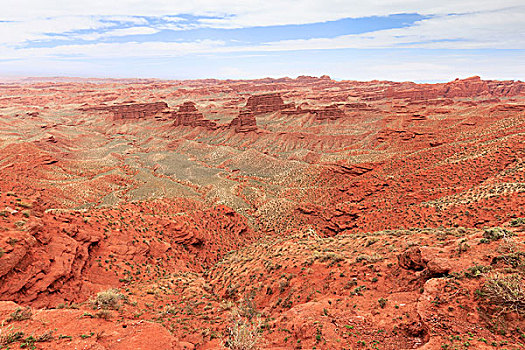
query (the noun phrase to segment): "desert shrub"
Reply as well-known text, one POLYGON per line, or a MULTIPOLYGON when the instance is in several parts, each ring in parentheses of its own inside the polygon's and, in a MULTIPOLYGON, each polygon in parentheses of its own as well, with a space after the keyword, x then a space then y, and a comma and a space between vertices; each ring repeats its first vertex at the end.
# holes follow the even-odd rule
POLYGON ((525 218, 521 217, 523 218, 517 218, 512 220, 510 223, 511 226, 515 227, 523 225, 525 225, 525 218))
POLYGON ((53 340, 54 336, 53 335, 54 331, 52 330, 50 330, 46 332, 37 337, 36 340, 38 342, 47 342, 53 340))
POLYGON ((260 320, 247 321, 238 315, 235 315, 232 321, 232 325, 228 329, 229 334, 225 345, 231 349, 236 350, 250 350, 257 349, 257 345, 259 340, 260 334, 260 320))
POLYGON ((389 299, 381 298, 377 300, 379 301, 378 302, 381 308, 385 308, 388 300, 389 299))
POLYGON ((18 341, 23 338, 24 334, 23 332, 19 331, 15 331, 12 325, 5 328, 0 328, 0 347, 6 346, 17 341, 18 341))
POLYGON ((281 293, 285 291, 287 287, 289 287, 290 284, 288 280, 284 279, 283 279, 279 281, 279 289, 281 293))
POLYGON ((490 266, 479 265, 475 265, 475 266, 468 268, 464 273, 465 277, 470 278, 477 278, 488 272, 492 269, 490 266))
POLYGON ((103 319, 105 320, 109 320, 111 319, 113 315, 111 311, 103 309, 98 311, 97 311, 94 316, 97 318, 103 319))
POLYGON ((511 266, 514 268, 519 268, 524 266, 525 262, 525 252, 517 252, 515 253, 505 254, 497 256, 492 259, 492 264, 497 264, 501 262, 502 263, 506 265, 511 266))
POLYGON ((164 313, 168 315, 168 314, 172 315, 176 315, 179 311, 179 310, 176 306, 170 305, 166 305, 164 309, 164 313))
POLYGON ((482 289, 482 295, 486 298, 493 304, 501 308, 502 312, 516 312, 520 314, 525 314, 525 287, 522 275, 518 274, 503 275, 495 273, 489 276, 482 289))
POLYGON ((96 297, 92 302, 93 308, 103 309, 108 310, 106 309, 111 309, 116 310, 120 308, 120 302, 123 298, 122 294, 117 291, 119 290, 111 289, 110 290, 99 292, 96 297))
POLYGON ((238 312, 240 316, 249 319, 247 320, 251 320, 258 314, 253 295, 246 295, 241 301, 238 307, 238 312))
POLYGON ((329 262, 333 265, 335 263, 345 260, 344 257, 336 253, 332 252, 326 252, 328 253, 323 253, 316 256, 316 257, 320 262, 324 262, 331 261, 329 262))
POLYGON ((361 262, 365 261, 369 263, 374 263, 383 260, 383 258, 382 256, 378 254, 368 255, 362 254, 364 255, 360 255, 356 258, 356 262, 361 262))
POLYGON ((36 341, 36 340, 32 335, 22 340, 21 341, 20 348, 24 348, 33 349, 31 350, 36 349, 36 346, 34 344, 36 341))
POLYGON ((21 321, 29 319, 32 317, 32 311, 30 307, 23 308, 19 307, 17 307, 13 313, 12 312, 8 321, 21 321))
POLYGON ((19 202, 15 204, 18 205, 20 207, 24 208, 29 209, 33 207, 32 203, 26 202, 19 202))
POLYGON ((486 240, 493 241, 498 240, 507 236, 509 233, 508 231, 502 228, 498 227, 494 227, 494 228, 485 229, 483 236, 486 240))

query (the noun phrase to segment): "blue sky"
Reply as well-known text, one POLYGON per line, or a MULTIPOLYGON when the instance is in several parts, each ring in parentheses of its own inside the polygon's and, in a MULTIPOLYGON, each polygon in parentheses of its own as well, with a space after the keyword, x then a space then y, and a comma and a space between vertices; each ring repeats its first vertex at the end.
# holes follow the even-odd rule
POLYGON ((525 6, 521 0, 479 1, 421 1, 403 0, 393 1, 315 0, 249 1, 215 0, 195 0, 190 3, 175 3, 170 0, 150 0, 146 2, 127 0, 100 1, 26 0, 0 0, 0 77, 29 76, 132 77, 175 79, 211 78, 233 79, 327 74, 336 79, 361 80, 383 79, 387 80, 444 81, 476 75, 489 79, 525 79, 525 6))

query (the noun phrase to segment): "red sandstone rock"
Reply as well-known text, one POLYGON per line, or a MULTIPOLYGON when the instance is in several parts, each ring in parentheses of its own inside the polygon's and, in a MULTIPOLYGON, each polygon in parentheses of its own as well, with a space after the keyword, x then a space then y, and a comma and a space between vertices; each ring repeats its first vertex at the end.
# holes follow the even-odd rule
POLYGON ((245 107, 249 110, 255 115, 260 114, 275 112, 285 109, 289 107, 285 105, 280 94, 281 93, 268 93, 270 94, 256 95, 250 96, 247 102, 245 107))
POLYGON ((123 119, 142 119, 154 117, 169 107, 165 102, 155 102, 153 103, 137 104, 133 104, 114 106, 108 107, 108 110, 112 112, 114 120, 123 119))
POLYGON ((234 129, 235 132, 240 133, 244 133, 257 130, 257 126, 256 122, 255 113, 249 110, 240 110, 239 115, 230 122, 229 127, 234 129))
POLYGON ((481 80, 477 75, 463 80, 457 79, 451 82, 443 84, 423 84, 419 85, 412 83, 406 83, 407 88, 389 87, 386 92, 386 97, 393 98, 423 99, 450 98, 475 97, 480 96, 486 96, 501 97, 506 96, 521 95, 525 94, 525 83, 518 81, 507 81, 505 82, 481 80))
POLYGON ((83 111, 107 111, 113 114, 112 115, 114 120, 131 120, 151 118, 162 114, 169 106, 164 102, 154 102, 152 103, 134 103, 117 105, 107 106, 101 106, 91 107, 87 105, 84 105, 78 110, 83 111))
POLYGON ((341 118, 345 116, 345 114, 337 105, 333 104, 320 109, 311 111, 315 116, 317 120, 335 120, 341 118))
POLYGON ((452 267, 448 259, 439 257, 439 254, 436 249, 425 247, 412 247, 398 256, 398 264, 403 268, 416 271, 425 270, 426 274, 430 276, 443 275, 451 271, 452 267))
POLYGON ((175 120, 173 126, 179 126, 204 127, 210 129, 215 129, 217 125, 213 121, 205 119, 202 113, 198 112, 197 108, 193 102, 184 102, 179 108, 178 112, 172 113, 175 120))

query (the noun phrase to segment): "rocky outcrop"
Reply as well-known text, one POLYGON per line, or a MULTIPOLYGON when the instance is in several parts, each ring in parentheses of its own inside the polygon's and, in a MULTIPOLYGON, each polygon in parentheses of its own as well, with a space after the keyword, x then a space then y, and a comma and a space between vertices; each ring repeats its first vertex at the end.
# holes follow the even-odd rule
POLYGON ((438 253, 439 249, 428 247, 419 247, 415 246, 408 249, 403 253, 398 256, 398 263, 400 267, 408 270, 419 271, 424 271, 425 276, 440 276, 446 274, 451 271, 452 267, 448 260, 440 257, 438 253))
MULTIPOLYGON (((2 334, 2 344, 8 343, 11 348, 19 341, 20 348, 26 347, 36 349, 34 343, 39 344, 38 348, 42 349, 87 348, 103 350, 110 349, 116 350, 135 349, 149 350, 168 349, 180 350, 185 349, 194 349, 187 343, 181 342, 164 327, 157 323, 140 320, 131 320, 122 324, 105 321, 101 321, 91 317, 85 317, 89 313, 82 310, 68 309, 41 309, 36 312, 29 308, 31 316, 23 322, 17 322, 16 332, 8 333, 5 329, 13 328, 13 324, 1 330, 9 334, 10 338, 2 334), (23 334, 32 335, 26 338, 31 346, 24 345, 23 334), (69 335, 62 338, 55 336, 54 332, 69 335), (68 344, 60 343, 61 339, 68 339, 68 344), (42 325, 52 325, 48 328, 55 330, 49 331, 42 325)), ((22 309, 22 306, 11 301, 0 301, 0 318, 6 320, 14 313, 22 309)), ((112 311, 106 311, 109 315, 112 311)))
POLYGON ((14 232, 4 237, 9 244, 3 244, 5 254, 0 275, 1 280, 0 289, 0 295, 4 298, 14 299, 23 302, 33 302, 37 305, 45 305, 45 298, 36 299, 43 294, 67 293, 71 296, 75 296, 75 291, 71 288, 81 277, 82 272, 86 266, 90 257, 89 252, 102 238, 102 234, 98 232, 89 232, 79 227, 79 219, 67 218, 59 227, 51 229, 40 219, 34 219, 29 225, 29 231, 25 233, 21 232, 14 232))
POLYGON ((360 212, 363 208, 359 204, 349 203, 340 204, 335 208, 326 208, 316 205, 303 203, 296 208, 297 213, 304 216, 307 222, 318 227, 322 227, 323 232, 333 235, 356 227, 355 221, 360 217, 360 212))
POLYGON ((231 121, 228 128, 233 128, 236 133, 245 133, 257 130, 256 118, 253 112, 249 110, 241 110, 238 116, 231 121))
POLYGON ((418 113, 415 113, 409 116, 409 120, 413 122, 416 121, 424 121, 428 119, 426 116, 418 113))
POLYGON ((398 130, 388 129, 389 128, 382 130, 377 134, 377 141, 381 143, 386 142, 393 139, 398 139, 402 141, 409 141, 415 138, 416 137, 416 133, 406 130, 398 130))
POLYGON ((312 110, 311 113, 315 115, 316 119, 321 121, 326 120, 335 120, 345 116, 345 114, 337 105, 333 104, 328 106, 327 106, 317 110, 312 110))
POLYGON ((191 228, 187 223, 183 222, 171 222, 164 227, 168 230, 167 231, 172 237, 174 242, 181 244, 189 245, 198 246, 202 244, 204 240, 199 231, 191 228))
POLYGON ((204 127, 210 129, 214 129, 218 126, 216 123, 210 120, 204 118, 202 113, 198 112, 195 103, 191 102, 185 102, 179 106, 179 110, 172 115, 175 119, 173 126, 179 126, 204 127))
POLYGON ((377 110, 366 103, 362 102, 354 102, 352 103, 348 103, 344 104, 344 107, 355 111, 372 111, 377 110))
POLYGON ((465 79, 459 79, 443 84, 426 84, 404 83, 402 85, 389 87, 385 93, 385 97, 390 98, 424 100, 440 98, 463 98, 484 96, 489 97, 493 97, 516 96, 525 94, 525 83, 518 81, 501 81, 481 80, 480 76, 475 76, 465 79))
POLYGON ((168 109, 167 103, 163 102, 155 102, 151 103, 138 103, 124 104, 109 106, 101 106, 91 107, 85 106, 79 109, 82 111, 103 111, 110 112, 112 115, 114 120, 118 120, 141 119, 152 118, 160 115, 168 109))
POLYGON ((290 107, 285 105, 281 96, 280 93, 267 93, 269 94, 255 95, 250 97, 247 102, 245 108, 249 110, 255 114, 260 114, 276 112, 290 107))
POLYGON ((168 108, 168 105, 164 102, 153 102, 155 103, 135 104, 120 105, 118 106, 112 107, 109 109, 113 114, 114 119, 143 119, 155 117, 157 115, 168 108))
POLYGON ((331 80, 330 76, 327 75, 323 75, 319 77, 302 75, 296 78, 296 81, 303 83, 317 83, 323 81, 328 82, 332 81, 331 80))
MULTIPOLYGON (((296 107, 293 103, 289 105, 286 105, 285 109, 281 110, 281 113, 285 115, 297 115, 309 113, 315 116, 315 119, 320 121, 327 120, 335 120, 345 116, 344 110, 341 110, 337 104, 330 105, 319 108, 313 108, 305 104, 300 105, 296 107)), ((358 106, 360 110, 372 110, 365 104, 351 104, 354 106, 358 106)))
POLYGON ((290 103, 288 108, 281 110, 281 114, 286 115, 297 115, 304 114, 309 112, 309 109, 305 108, 304 109, 302 105, 296 107, 294 103, 290 103))
POLYGON ((490 108, 491 113, 492 112, 521 112, 525 111, 525 104, 498 104, 490 108))

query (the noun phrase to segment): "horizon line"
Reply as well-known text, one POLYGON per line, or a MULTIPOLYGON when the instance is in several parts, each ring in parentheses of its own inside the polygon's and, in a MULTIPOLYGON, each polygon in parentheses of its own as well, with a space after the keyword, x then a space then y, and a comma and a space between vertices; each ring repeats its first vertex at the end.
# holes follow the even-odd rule
POLYGON ((333 78, 326 74, 318 76, 308 75, 305 74, 294 77, 287 76, 275 77, 268 76, 264 77, 244 78, 217 78, 211 77, 207 78, 179 79, 175 78, 171 79, 166 78, 146 77, 105 77, 89 76, 91 77, 58 75, 54 76, 26 76, 22 75, 4 76, 0 75, 0 84, 11 83, 32 83, 31 80, 35 82, 39 81, 52 82, 57 82, 71 80, 79 80, 85 82, 92 80, 104 82, 104 81, 123 82, 137 81, 150 82, 178 82, 201 81, 207 81, 212 80, 220 82, 235 82, 250 81, 273 80, 297 80, 301 78, 308 79, 329 80, 337 82, 385 82, 404 83, 427 84, 439 84, 448 83, 460 80, 466 80, 476 78, 483 81, 506 81, 523 82, 519 79, 485 79, 478 75, 473 75, 462 78, 458 77, 454 79, 434 80, 409 80, 371 79, 367 80, 349 79, 341 79, 333 78))

